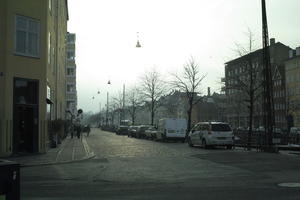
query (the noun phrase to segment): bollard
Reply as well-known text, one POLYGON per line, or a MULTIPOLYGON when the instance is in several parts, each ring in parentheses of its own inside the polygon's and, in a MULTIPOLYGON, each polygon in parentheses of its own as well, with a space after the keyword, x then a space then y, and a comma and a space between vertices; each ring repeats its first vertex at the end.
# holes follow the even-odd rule
POLYGON ((0 200, 19 200, 20 198, 20 166, 18 163, 6 160, 0 160, 0 200))

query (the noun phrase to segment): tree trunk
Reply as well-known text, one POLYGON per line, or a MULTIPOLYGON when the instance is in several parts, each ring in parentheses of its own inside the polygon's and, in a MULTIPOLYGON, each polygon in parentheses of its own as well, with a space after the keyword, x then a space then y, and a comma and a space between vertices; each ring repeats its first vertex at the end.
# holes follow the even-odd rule
POLYGON ((251 144, 252 136, 252 132, 253 116, 253 95, 251 95, 250 99, 249 114, 249 125, 248 136, 247 149, 250 150, 251 150, 251 144))
POLYGON ((155 116, 154 109, 154 103, 152 100, 151 111, 151 123, 152 127, 154 123, 154 114, 155 116))
POLYGON ((189 101, 189 107, 187 112, 188 118, 187 127, 186 138, 191 129, 191 119, 192 115, 191 117, 192 113, 193 103, 193 98, 190 98, 189 101))

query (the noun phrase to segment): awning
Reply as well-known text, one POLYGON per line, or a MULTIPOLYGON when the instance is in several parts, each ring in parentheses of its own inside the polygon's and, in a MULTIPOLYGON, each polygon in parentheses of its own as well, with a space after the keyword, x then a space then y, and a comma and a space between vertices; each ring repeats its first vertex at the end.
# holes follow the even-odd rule
POLYGON ((49 104, 54 104, 50 99, 46 98, 46 103, 49 104))

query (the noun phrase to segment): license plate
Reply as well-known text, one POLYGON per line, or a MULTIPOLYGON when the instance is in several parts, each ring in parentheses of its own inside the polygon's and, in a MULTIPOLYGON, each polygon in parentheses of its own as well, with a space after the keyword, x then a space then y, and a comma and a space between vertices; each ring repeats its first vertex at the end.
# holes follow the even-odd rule
POLYGON ((217 137, 217 139, 224 140, 227 138, 225 137, 217 137))

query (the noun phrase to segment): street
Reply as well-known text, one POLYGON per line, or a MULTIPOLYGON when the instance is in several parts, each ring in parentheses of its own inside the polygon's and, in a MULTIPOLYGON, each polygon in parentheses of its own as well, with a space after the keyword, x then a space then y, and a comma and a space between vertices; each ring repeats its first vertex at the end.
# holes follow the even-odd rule
POLYGON ((200 199, 280 199, 284 200, 291 199, 300 199, 300 192, 299 187, 283 187, 277 184, 284 183, 300 183, 300 155, 284 153, 274 154, 253 151, 248 152, 243 149, 227 150, 223 148, 204 149, 197 147, 190 148, 186 143, 176 142, 169 142, 165 143, 142 139, 130 138, 126 136, 104 131, 93 129, 87 139, 87 143, 96 156, 88 160, 66 164, 62 164, 21 168, 21 199, 35 200, 73 199, 200 199))

